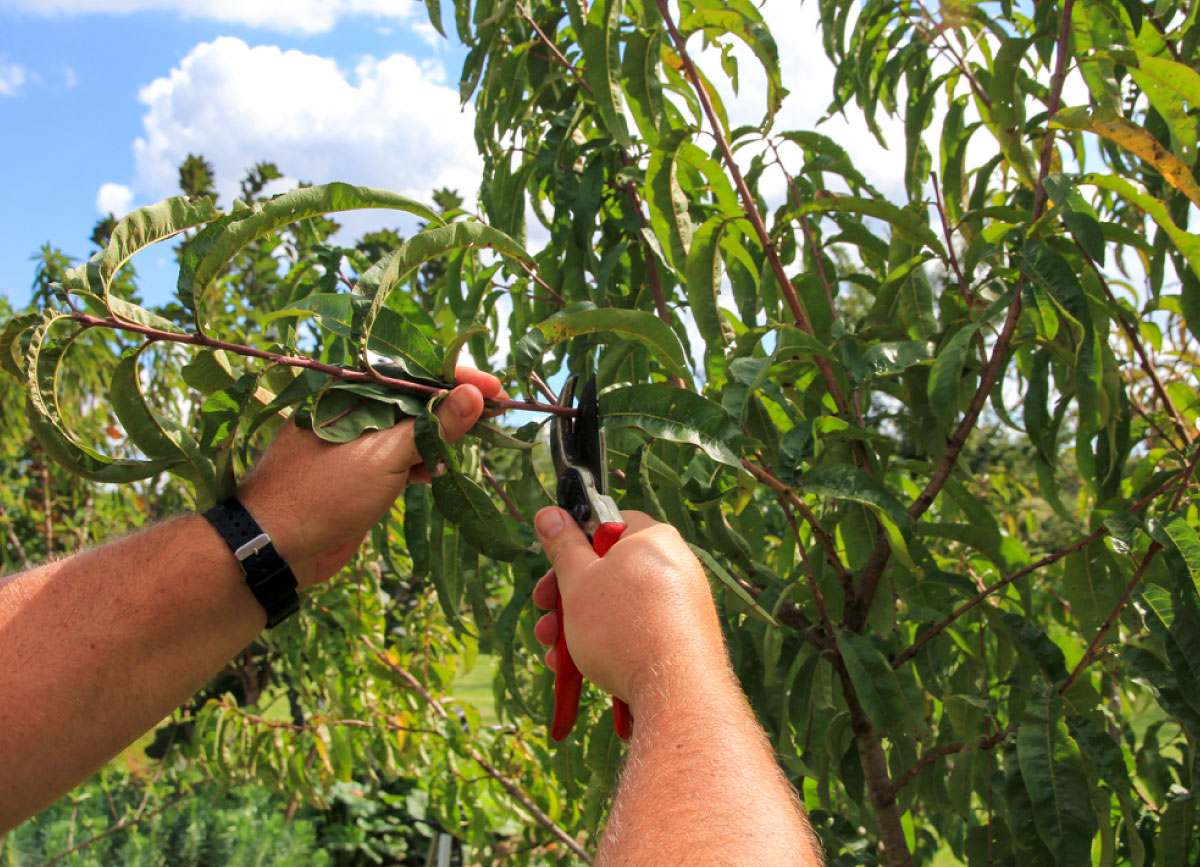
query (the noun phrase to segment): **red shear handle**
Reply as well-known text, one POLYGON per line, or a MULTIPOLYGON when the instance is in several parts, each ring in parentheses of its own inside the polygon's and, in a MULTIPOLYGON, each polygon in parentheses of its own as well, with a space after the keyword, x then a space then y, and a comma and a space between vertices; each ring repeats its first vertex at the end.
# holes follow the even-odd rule
MULTIPOLYGON (((571 731, 577 716, 582 683, 582 676, 570 655, 565 635, 565 619, 560 595, 555 603, 560 628, 555 646, 557 652, 558 668, 555 679, 555 695, 554 710, 550 734, 553 741, 561 741, 571 731)), ((627 527, 624 523, 611 522, 600 525, 593 537, 593 550, 599 556, 604 556, 619 539, 627 527)), ((628 705, 620 699, 612 696, 614 727, 619 737, 626 740, 632 735, 632 717, 628 705)))

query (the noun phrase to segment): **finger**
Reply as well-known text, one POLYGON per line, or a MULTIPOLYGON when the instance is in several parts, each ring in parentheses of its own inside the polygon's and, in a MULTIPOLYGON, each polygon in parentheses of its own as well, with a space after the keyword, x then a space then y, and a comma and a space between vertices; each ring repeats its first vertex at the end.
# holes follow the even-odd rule
POLYGON ((557 673, 558 669, 558 661, 557 648, 552 646, 546 653, 544 658, 548 668, 552 671, 557 673))
POLYGON ((480 392, 484 398, 491 398, 500 396, 502 383, 496 376, 468 366, 458 366, 455 371, 455 382, 459 385, 469 384, 475 386, 480 392))
POLYGON ((535 625, 534 635, 541 644, 548 646, 554 645, 557 640, 559 629, 558 618, 556 612, 551 612, 542 616, 535 625))
POLYGON ((560 591, 579 577, 587 567, 598 559, 592 549, 587 537, 566 511, 556 507, 547 507, 538 512, 535 518, 535 525, 539 538, 556 574, 560 591))
MULTIPOLYGON (((504 414, 507 410, 503 408, 497 408, 484 413, 483 418, 493 418, 504 414)), ((494 395, 486 395, 484 397, 500 399, 508 399, 510 396, 505 389, 494 395)))
POLYGON ((550 569, 535 586, 532 596, 535 603, 541 610, 549 610, 555 608, 558 595, 557 580, 554 571, 550 569))
MULTIPOLYGON (((439 405, 435 411, 440 423, 442 435, 447 442, 454 442, 469 430, 479 418, 483 408, 483 395, 476 386, 468 383, 456 387, 439 405)), ((384 433, 392 450, 388 463, 396 473, 407 471, 421 462, 421 457, 416 446, 414 434, 415 423, 413 419, 407 419, 384 433)))

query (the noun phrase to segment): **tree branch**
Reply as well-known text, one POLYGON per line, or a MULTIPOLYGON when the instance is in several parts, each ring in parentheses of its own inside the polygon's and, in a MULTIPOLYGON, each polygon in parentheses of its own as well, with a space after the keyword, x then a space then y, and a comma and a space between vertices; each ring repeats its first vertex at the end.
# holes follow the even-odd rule
MULTIPOLYGON (((853 587, 848 573, 837 552, 836 546, 832 538, 825 530, 812 511, 794 491, 766 469, 758 466, 743 457, 740 462, 756 479, 770 487, 785 507, 788 501, 802 516, 825 553, 827 561, 845 588, 853 592, 853 587)), ((798 545, 803 546, 797 537, 798 545)))
POLYGON ((947 744, 925 752, 915 763, 895 780, 893 784, 893 796, 912 782, 924 768, 943 758, 965 751, 972 746, 978 746, 980 750, 990 750, 1016 730, 1016 725, 990 736, 981 735, 977 740, 947 744))
MULTIPOLYGON (((513 783, 485 758, 473 744, 468 743, 463 746, 470 757, 541 825, 553 834, 576 855, 586 863, 591 865, 592 859, 584 848, 531 800, 529 796, 513 783)), ((448 719, 450 715, 445 708, 415 676, 389 659, 383 652, 364 636, 362 640, 382 663, 424 699, 441 719, 448 719)))
MULTIPOLYGON (((947 441, 945 449, 927 484, 908 510, 909 520, 915 521, 928 510, 952 473, 958 457, 975 427, 989 394, 997 382, 1013 337, 1022 307, 1022 291, 1026 280, 1022 277, 1017 283, 1001 331, 996 340, 991 358, 982 370, 980 383, 963 417, 947 441)), ((891 552, 886 539, 881 533, 859 584, 856 606, 847 608, 846 626, 856 631, 861 629, 891 552)), ((1058 111, 1065 77, 1071 16, 1075 0, 1065 0, 1056 51, 1056 65, 1048 104, 1051 116, 1058 111)), ((1053 142, 1053 131, 1049 130, 1044 138, 1036 195, 1031 224, 1036 224, 1043 213, 1047 202, 1044 181, 1049 172, 1053 142)))
POLYGON ((1155 391, 1165 410, 1171 418, 1182 441, 1185 446, 1190 442, 1185 423, 1182 416, 1172 401, 1148 356, 1143 343, 1132 323, 1126 318, 1124 309, 1117 301, 1100 268, 1080 243, 1076 240, 1076 246, 1091 268, 1107 298, 1119 312, 1117 317, 1127 337, 1139 358, 1143 369, 1150 379, 1155 391))
MULTIPOLYGON (((667 0, 656 0, 661 15, 681 60, 685 74, 697 96, 710 125, 727 170, 735 185, 743 204, 743 212, 755 232, 789 306, 798 327, 811 335, 815 333, 798 299, 795 289, 787 276, 775 245, 767 231, 752 194, 738 166, 707 92, 700 80, 698 72, 671 14, 667 0)), ((814 359, 841 416, 852 418, 850 408, 827 359, 819 355, 814 355, 814 359)))
MULTIPOLYGON (((910 646, 892 659, 893 670, 915 656, 919 650, 961 616, 987 598, 1015 581, 1084 548, 1108 534, 1108 529, 1104 526, 1066 547, 1044 557, 991 585, 957 608, 949 615, 926 631, 910 646)), ((1170 478, 1127 510, 1126 514, 1134 514, 1158 497, 1178 481, 1184 481, 1181 491, 1186 488, 1186 477, 1191 474, 1191 465, 1177 476, 1170 478)))
POLYGON ((481 462, 481 473, 484 478, 500 498, 505 504, 509 512, 518 522, 525 523, 526 520, 518 508, 515 503, 488 468, 486 464, 481 462))
MULTIPOLYGON (((363 371, 329 365, 307 357, 285 355, 216 339, 202 334, 176 333, 111 318, 101 318, 81 313, 64 317, 80 323, 86 328, 100 327, 140 334, 152 341, 172 342, 227 351, 246 357, 260 358, 275 364, 317 371, 343 381, 375 383, 401 391, 432 397, 446 393, 449 389, 386 376, 373 370, 363 371)), ((572 417, 576 414, 573 408, 501 398, 488 398, 484 401, 486 408, 524 410, 572 417)))
POLYGON ((839 654, 833 653, 832 662, 841 680, 866 786, 878 827, 887 867, 912 867, 913 863, 895 796, 895 788, 891 780, 881 738, 859 701, 844 661, 839 654))
MULTIPOLYGON (((1117 604, 1103 623, 1082 657, 1059 690, 1060 694, 1065 692, 1072 684, 1080 673, 1094 658, 1104 637, 1112 627, 1120 613, 1124 609, 1153 558, 1163 546, 1155 539, 1149 546, 1133 577, 1126 588, 1117 604)), ((1184 472, 1180 486, 1174 497, 1170 506, 1170 511, 1174 511, 1178 508, 1187 489, 1191 476, 1200 460, 1200 448, 1196 452, 1184 472)))

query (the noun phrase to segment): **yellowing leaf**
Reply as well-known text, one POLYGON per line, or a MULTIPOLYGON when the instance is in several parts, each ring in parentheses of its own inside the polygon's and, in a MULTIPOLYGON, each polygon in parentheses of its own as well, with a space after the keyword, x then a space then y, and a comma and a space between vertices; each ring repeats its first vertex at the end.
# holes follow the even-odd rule
POLYGON ((1145 129, 1124 118, 1105 110, 1099 110, 1094 113, 1083 107, 1061 110, 1050 123, 1052 127, 1089 131, 1106 138, 1151 164, 1171 185, 1184 194, 1194 203, 1200 206, 1200 188, 1188 167, 1145 129))

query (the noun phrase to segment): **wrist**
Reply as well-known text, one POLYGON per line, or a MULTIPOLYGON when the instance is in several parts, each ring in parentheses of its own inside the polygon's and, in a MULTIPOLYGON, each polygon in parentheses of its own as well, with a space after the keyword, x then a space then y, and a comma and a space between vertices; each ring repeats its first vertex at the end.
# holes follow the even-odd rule
POLYGON ((662 713, 676 714, 693 706, 707 714, 712 703, 728 696, 741 696, 741 691, 726 654, 722 647, 719 652, 684 656, 678 654, 648 666, 630 684, 628 703, 636 720, 650 719, 662 713))
POLYGON ((251 480, 237 490, 236 497, 270 538, 277 552, 290 567, 300 589, 306 589, 316 583, 315 557, 308 553, 303 541, 303 533, 300 529, 300 522, 292 518, 285 509, 279 507, 262 495, 251 480))
POLYGON ((266 624, 269 629, 282 623, 299 609, 298 583, 292 568, 280 553, 270 535, 250 511, 236 496, 222 502, 205 511, 203 516, 217 532, 236 561, 248 587, 266 615, 266 624))

